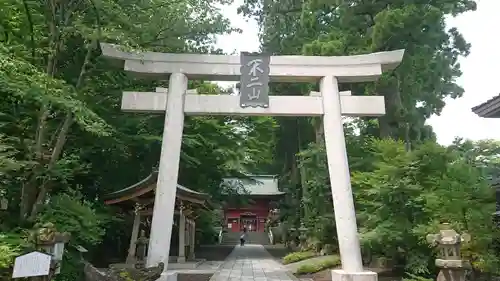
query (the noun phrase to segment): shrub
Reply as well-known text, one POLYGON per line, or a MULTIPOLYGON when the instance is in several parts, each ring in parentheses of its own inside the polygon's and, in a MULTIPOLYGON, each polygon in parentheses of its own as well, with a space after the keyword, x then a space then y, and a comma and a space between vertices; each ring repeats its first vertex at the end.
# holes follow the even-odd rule
POLYGON ((96 246, 100 244, 105 233, 105 226, 109 219, 104 213, 99 213, 95 208, 96 206, 90 202, 83 200, 82 196, 75 191, 68 191, 65 193, 61 193, 51 197, 49 204, 48 203, 38 217, 39 222, 52 222, 60 232, 67 232, 71 234, 70 240, 64 255, 63 265, 60 273, 57 278, 58 281, 76 281, 83 280, 83 275, 82 264, 80 261, 80 254, 75 251, 73 246, 80 245, 88 249, 96 246))
POLYGON ((0 270, 5 269, 6 269, 12 266, 14 258, 19 254, 18 249, 13 246, 0 244, 0 270))
POLYGON ((90 202, 84 201, 79 193, 73 192, 69 193, 59 194, 52 197, 50 202, 42 212, 39 217, 39 222, 52 222, 60 232, 67 232, 71 234, 70 244, 77 245, 82 245, 86 247, 99 244, 102 240, 102 237, 105 233, 104 225, 105 217, 97 213, 90 202))
POLYGON ((288 264, 311 258, 316 256, 316 253, 311 251, 308 251, 304 252, 294 252, 287 255, 283 258, 283 264, 288 264))
POLYGON ((11 267, 12 267, 15 258, 22 253, 22 247, 23 241, 21 237, 13 233, 0 233, 0 280, 9 280, 12 273, 11 267))
POLYGON ((408 277, 403 279, 403 281, 432 281, 434 280, 429 278, 418 276, 413 274, 407 273, 408 277))
POLYGON ((340 257, 338 256, 332 256, 325 259, 318 261, 312 261, 308 263, 302 265, 298 267, 295 273, 295 274, 299 275, 306 274, 310 274, 318 272, 326 269, 335 267, 340 265, 341 264, 340 257))

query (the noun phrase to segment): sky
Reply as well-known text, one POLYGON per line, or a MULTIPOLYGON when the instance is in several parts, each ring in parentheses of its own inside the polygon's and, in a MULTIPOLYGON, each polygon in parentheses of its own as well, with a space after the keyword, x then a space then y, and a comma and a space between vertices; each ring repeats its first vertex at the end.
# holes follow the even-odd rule
MULTIPOLYGON (((457 99, 447 99, 445 107, 439 116, 432 116, 427 123, 433 126, 440 144, 448 145, 457 137, 474 140, 487 139, 500 139, 500 123, 500 119, 489 119, 481 118, 471 112, 471 108, 484 102, 500 93, 500 73, 494 69, 500 69, 500 53, 498 49, 500 45, 500 39, 496 35, 496 27, 500 25, 500 17, 498 13, 500 9, 500 0, 476 0, 478 7, 477 11, 466 13, 455 18, 451 18, 446 22, 449 28, 456 27, 472 45, 470 55, 460 60, 461 67, 463 74, 456 82, 465 89, 464 95, 457 99), (489 34, 492 28, 495 34, 489 34)), ((242 29, 244 33, 227 35, 218 37, 218 46, 228 53, 246 51, 253 52, 259 50, 258 27, 254 21, 248 21, 238 15, 236 9, 244 0, 235 0, 235 4, 223 8, 223 12, 231 21, 234 27, 242 29)))

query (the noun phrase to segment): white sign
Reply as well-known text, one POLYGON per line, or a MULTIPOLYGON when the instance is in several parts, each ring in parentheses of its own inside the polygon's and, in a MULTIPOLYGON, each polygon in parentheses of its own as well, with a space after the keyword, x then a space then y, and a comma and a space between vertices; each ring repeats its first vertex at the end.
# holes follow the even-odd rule
POLYGON ((14 268, 12 278, 18 278, 40 276, 48 276, 50 271, 52 256, 50 255, 39 252, 33 252, 28 254, 17 257, 15 260, 14 268))
POLYGON ((232 223, 228 223, 227 227, 230 228, 232 228, 232 223))

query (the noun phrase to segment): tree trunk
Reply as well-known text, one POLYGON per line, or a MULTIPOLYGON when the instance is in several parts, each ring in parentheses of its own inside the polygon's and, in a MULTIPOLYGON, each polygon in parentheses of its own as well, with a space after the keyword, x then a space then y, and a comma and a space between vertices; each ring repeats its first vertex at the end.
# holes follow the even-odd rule
POLYGON ((318 145, 324 142, 324 134, 323 119, 321 118, 315 118, 314 121, 315 140, 316 144, 318 144, 318 145))
MULTIPOLYGON (((38 162, 31 174, 27 183, 23 184, 21 192, 20 215, 21 222, 22 221, 26 220, 31 212, 34 200, 36 200, 37 194, 37 186, 38 178, 43 172, 43 159, 44 155, 43 146, 45 140, 47 125, 47 119, 50 114, 50 107, 46 104, 42 104, 40 108, 36 131, 34 150, 34 160, 38 162)), ((50 37, 49 47, 51 47, 48 58, 46 68, 46 74, 50 77, 54 77, 55 71, 55 67, 57 60, 59 43, 57 42, 58 32, 54 17, 55 13, 55 2, 50 0, 46 11, 50 37)))
MULTIPOLYGON (((300 164, 300 158, 297 154, 296 158, 296 162, 298 166, 301 165, 298 169, 298 175, 300 179, 301 193, 302 213, 301 217, 306 218, 307 218, 309 214, 307 201, 309 200, 308 188, 306 184, 306 170, 304 166, 300 164)), ((303 139, 302 137, 303 133, 300 129, 300 124, 299 124, 297 132, 297 138, 299 149, 299 153, 302 148, 302 143, 303 139)))
MULTIPOLYGON (((55 144, 51 150, 52 152, 47 168, 48 171, 54 168, 62 153, 68 134, 73 123, 73 115, 71 112, 67 112, 59 130, 58 130, 53 134, 58 136, 55 139, 55 144)), ((26 209, 24 215, 25 217, 29 213, 28 221, 32 221, 35 219, 44 203, 51 186, 50 182, 45 181, 36 189, 37 193, 36 196, 31 196, 28 205, 32 210, 26 209)), ((88 65, 93 51, 97 43, 95 40, 88 46, 84 62, 81 68, 75 88, 77 92, 82 86, 88 65)))
POLYGON ((399 127, 399 121, 401 118, 403 108, 396 76, 392 76, 391 78, 385 81, 379 81, 376 90, 377 93, 385 97, 385 102, 386 114, 378 118, 379 126, 379 138, 390 138, 399 139, 399 135, 398 131, 399 127))

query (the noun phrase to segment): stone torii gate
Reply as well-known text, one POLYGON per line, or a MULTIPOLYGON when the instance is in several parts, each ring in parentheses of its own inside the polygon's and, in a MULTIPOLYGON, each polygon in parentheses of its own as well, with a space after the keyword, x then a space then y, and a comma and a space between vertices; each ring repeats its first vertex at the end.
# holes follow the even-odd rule
POLYGON ((404 50, 376 53, 363 55, 330 57, 308 56, 271 56, 270 61, 270 77, 272 81, 289 82, 320 82, 320 92, 314 92, 307 96, 270 96, 268 108, 240 107, 238 96, 226 95, 199 95, 194 91, 187 89, 188 79, 238 81, 240 77, 240 57, 223 55, 178 54, 147 52, 126 52, 119 46, 108 44, 101 44, 103 56, 109 59, 124 62, 124 70, 139 75, 161 79, 167 78, 170 73, 168 90, 160 87, 154 92, 124 92, 122 99, 122 110, 132 112, 148 112, 165 113, 164 131, 162 141, 158 181, 157 185, 150 238, 147 266, 154 266, 161 262, 168 263, 168 259, 170 244, 184 120, 184 115, 319 116, 323 117, 324 133, 329 173, 342 265, 342 270, 332 270, 332 280, 377 281, 377 274, 363 270, 344 136, 342 116, 380 116, 385 114, 384 96, 353 96, 348 92, 339 92, 338 83, 375 81, 384 71, 394 69, 402 60, 404 50))

